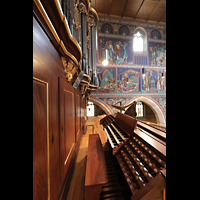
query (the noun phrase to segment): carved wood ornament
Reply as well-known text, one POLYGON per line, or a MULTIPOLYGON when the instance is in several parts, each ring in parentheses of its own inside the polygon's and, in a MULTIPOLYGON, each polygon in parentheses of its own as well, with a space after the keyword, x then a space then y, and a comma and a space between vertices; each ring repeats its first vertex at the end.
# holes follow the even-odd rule
POLYGON ((65 75, 68 82, 70 82, 72 80, 73 76, 77 71, 76 66, 75 68, 75 64, 74 66, 73 63, 69 61, 67 62, 65 58, 63 57, 61 57, 62 62, 64 69, 65 75))

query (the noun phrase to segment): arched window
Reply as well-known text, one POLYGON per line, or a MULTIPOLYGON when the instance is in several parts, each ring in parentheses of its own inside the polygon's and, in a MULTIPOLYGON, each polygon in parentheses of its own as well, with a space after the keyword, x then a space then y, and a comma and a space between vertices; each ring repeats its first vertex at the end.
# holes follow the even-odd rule
POLYGON ((134 46, 133 45, 134 51, 139 52, 143 52, 143 35, 138 31, 135 35, 134 33, 134 39, 133 44, 134 46))
POLYGON ((138 102, 137 101, 136 106, 137 117, 143 117, 143 103, 142 102, 138 102))
POLYGON ((133 34, 133 49, 134 53, 139 53, 137 54, 145 53, 146 55, 147 51, 147 35, 145 31, 141 28, 136 28, 133 34))

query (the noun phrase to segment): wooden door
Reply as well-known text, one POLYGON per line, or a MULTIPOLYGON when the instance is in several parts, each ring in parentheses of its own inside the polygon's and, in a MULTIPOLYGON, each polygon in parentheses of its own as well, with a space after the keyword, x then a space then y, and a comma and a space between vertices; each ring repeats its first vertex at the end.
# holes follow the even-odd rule
POLYGON ((43 199, 47 199, 50 200, 50 176, 49 171, 50 173, 49 158, 49 116, 48 103, 49 99, 48 94, 48 82, 35 78, 33 78, 33 200, 43 199))

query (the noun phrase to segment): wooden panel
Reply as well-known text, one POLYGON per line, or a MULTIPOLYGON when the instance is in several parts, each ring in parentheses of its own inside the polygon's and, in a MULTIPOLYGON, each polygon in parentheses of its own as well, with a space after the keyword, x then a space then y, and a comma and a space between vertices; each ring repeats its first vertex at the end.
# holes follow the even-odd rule
POLYGON ((137 11, 139 8, 142 2, 142 0, 137 0, 133 1, 128 1, 125 12, 124 11, 124 16, 132 17, 133 18, 137 12, 137 11))
POLYGON ((160 21, 166 23, 166 14, 165 16, 166 8, 166 0, 161 0, 163 1, 157 0, 107 0, 92 0, 92 7, 97 11, 98 15, 103 17, 103 18, 111 15, 116 16, 120 18, 122 17, 135 18, 135 20, 151 20, 157 23, 160 21))
MULTIPOLYGON (((43 23, 45 23, 40 14, 33 9, 33 77, 36 77, 33 81, 33 199, 59 199, 59 196, 62 196, 62 190, 70 181, 69 174, 73 173, 73 168, 69 168, 72 166, 75 159, 74 149, 78 150, 78 149, 75 143, 75 98, 75 94, 80 94, 80 89, 79 87, 75 93, 75 89, 66 80, 60 56, 63 56, 57 48, 58 46, 53 42, 51 33, 50 35, 47 28, 43 23), (66 183, 64 186, 63 184, 66 177, 66 183), (48 104, 49 109, 46 108, 48 104)), ((82 103, 85 104, 85 98, 82 103)), ((85 112, 83 107, 83 113, 85 112)))
POLYGON ((166 2, 160 2, 158 6, 156 8, 155 12, 150 16, 149 20, 152 20, 155 21, 153 20, 157 21, 161 18, 166 11, 166 2))
POLYGON ((140 19, 145 19, 143 18, 147 19, 153 10, 157 5, 159 2, 147 1, 145 1, 142 6, 142 7, 139 11, 137 15, 137 18, 140 19))
POLYGON ((86 107, 86 101, 85 103, 86 99, 85 98, 81 98, 81 131, 83 129, 84 123, 84 116, 88 115, 87 114, 86 107))
POLYGON ((61 183, 63 183, 65 177, 73 154, 74 149, 75 137, 75 118, 74 97, 74 88, 64 81, 66 80, 60 79, 59 85, 60 91, 60 153, 61 159, 60 157, 61 175, 61 183))
MULTIPOLYGON (((61 70, 63 68, 60 59, 59 54, 49 40, 47 36, 34 17, 33 18, 33 76, 48 83, 49 93, 48 91, 49 99, 49 154, 50 176, 50 193, 51 199, 57 199, 59 195, 59 192, 61 188, 59 181, 59 172, 60 174, 59 167, 60 166, 59 159, 59 122, 58 99, 58 76, 65 77, 61 70)), ((42 148, 47 144, 40 143, 40 147, 42 148)), ((37 90, 33 91, 33 95, 37 95, 37 90)), ((35 105, 33 105, 33 109, 35 109, 35 105)))
POLYGON ((50 184, 49 163, 49 126, 48 119, 49 121, 48 110, 48 83, 42 80, 35 78, 34 77, 33 84, 33 198, 34 200, 41 199, 50 199, 50 184))
POLYGON ((114 3, 112 5, 110 15, 122 15, 124 6, 125 6, 126 1, 118 0, 114 0, 114 3))
POLYGON ((136 119, 132 117, 125 114, 120 113, 118 112, 115 119, 115 123, 123 130, 129 135, 133 133, 134 128, 136 127, 137 121, 136 119))
POLYGON ((59 121, 58 100, 58 77, 53 73, 51 73, 49 85, 49 140, 50 160, 50 185, 51 199, 58 199, 59 193, 59 169, 60 165, 59 160, 59 126, 58 119, 59 121))
POLYGON ((81 110, 80 99, 80 95, 78 94, 76 94, 76 143, 78 141, 79 135, 81 131, 81 116, 80 118, 81 114, 81 110))
POLYGON ((131 200, 150 200, 148 199, 157 200, 163 200, 163 190, 165 190, 166 186, 166 181, 164 177, 160 174, 158 174, 158 175, 143 187, 137 193, 131 197, 131 200))
POLYGON ((137 135, 153 147, 157 150, 162 154, 165 156, 166 156, 166 143, 164 144, 159 141, 155 140, 155 138, 154 138, 149 135, 144 133, 137 129, 134 130, 134 131, 136 135, 137 135))
MULTIPOLYGON (((110 1, 106 0, 96 0, 95 5, 96 8, 95 9, 97 13, 105 13, 103 12, 108 13, 109 8, 110 4, 110 1)), ((92 7, 94 8, 93 5, 92 7)))

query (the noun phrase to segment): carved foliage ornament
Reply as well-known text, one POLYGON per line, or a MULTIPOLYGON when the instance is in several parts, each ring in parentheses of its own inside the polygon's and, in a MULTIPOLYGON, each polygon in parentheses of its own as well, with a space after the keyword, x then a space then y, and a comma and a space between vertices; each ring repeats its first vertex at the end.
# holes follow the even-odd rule
POLYGON ((77 70, 75 66, 74 66, 72 62, 67 62, 65 58, 63 57, 61 57, 62 62, 64 69, 65 74, 67 81, 71 81, 73 77, 73 76, 76 72, 77 70))
POLYGON ((78 30, 80 28, 79 17, 78 4, 76 4, 78 3, 74 4, 74 18, 75 26, 75 30, 78 30))
POLYGON ((89 26, 96 26, 96 23, 93 17, 90 16, 89 19, 89 26))
POLYGON ((80 13, 87 13, 87 11, 86 6, 82 3, 79 4, 79 9, 80 13))

